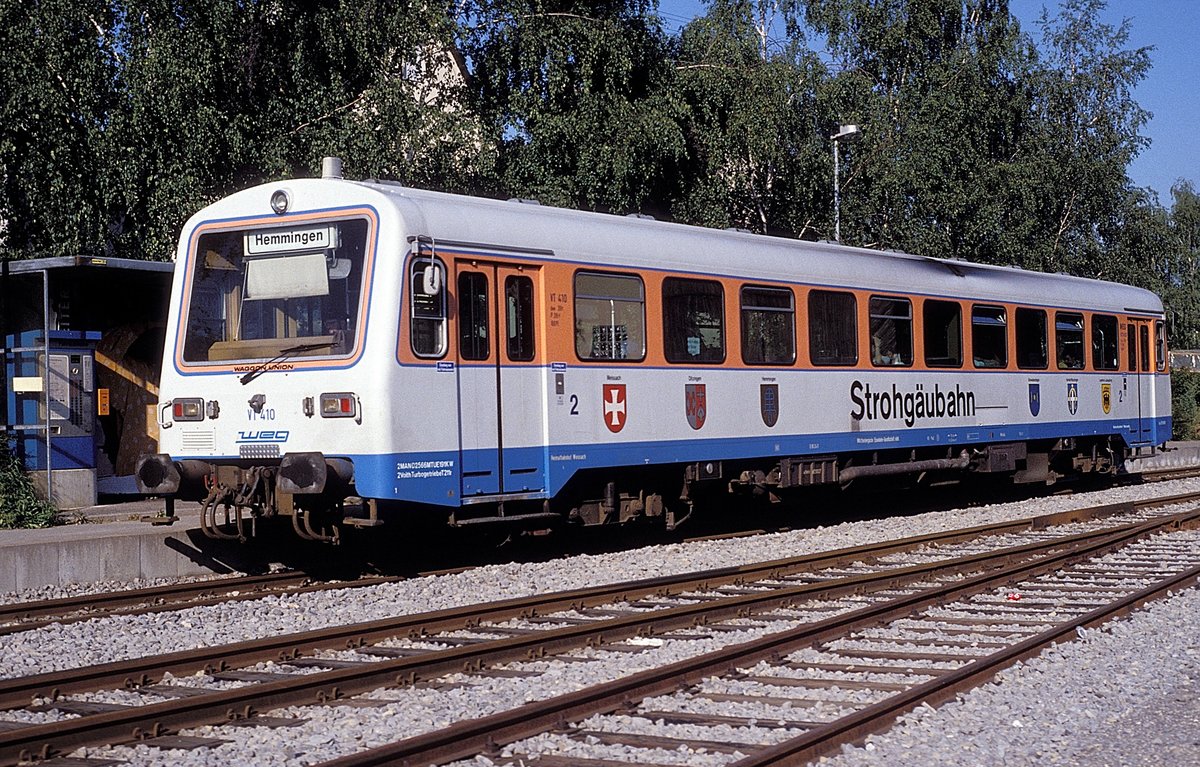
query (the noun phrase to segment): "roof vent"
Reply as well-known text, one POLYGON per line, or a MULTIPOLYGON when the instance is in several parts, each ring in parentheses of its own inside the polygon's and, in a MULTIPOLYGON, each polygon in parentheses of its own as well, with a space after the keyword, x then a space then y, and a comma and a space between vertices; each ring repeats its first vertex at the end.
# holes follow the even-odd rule
POLYGON ((645 220, 655 220, 654 216, 647 214, 638 212, 626 214, 626 217, 645 220))
POLYGON ((540 206, 541 204, 539 200, 531 198, 517 198, 509 198, 507 202, 515 202, 519 204, 534 205, 540 206))
POLYGON ((727 227, 724 231, 732 232, 748 234, 753 234, 752 230, 746 228, 740 227, 727 227))
POLYGON ((322 179, 343 179, 342 159, 339 157, 325 157, 322 159, 321 172, 322 179))

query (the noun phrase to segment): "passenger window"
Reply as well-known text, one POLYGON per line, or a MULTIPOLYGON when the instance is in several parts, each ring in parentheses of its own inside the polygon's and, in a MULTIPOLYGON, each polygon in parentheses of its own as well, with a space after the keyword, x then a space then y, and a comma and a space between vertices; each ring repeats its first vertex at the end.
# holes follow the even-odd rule
POLYGON ((913 361, 912 324, 912 309, 910 300, 882 297, 870 297, 869 304, 872 365, 877 366, 910 366, 913 361))
POLYGON ((1156 368, 1160 373, 1166 369, 1167 357, 1167 351, 1165 335, 1165 323, 1160 320, 1155 322, 1155 352, 1156 368))
POLYGON ((923 307, 923 329, 925 364, 931 367, 960 367, 963 361, 962 346, 961 307, 958 303, 933 300, 925 300, 923 307))
POLYGON ((796 358, 794 296, 790 289, 744 286, 741 290, 741 332, 743 361, 749 364, 792 364, 796 358))
POLYGON ((489 356, 489 318, 488 278, 484 273, 474 272, 463 272, 458 277, 459 331, 459 355, 464 360, 486 360, 489 356))
POLYGON ((1095 369, 1100 370, 1117 370, 1119 365, 1118 337, 1118 322, 1116 317, 1108 315, 1092 315, 1092 362, 1095 369))
POLYGON ((723 290, 721 285, 714 281, 674 278, 668 278, 663 281, 664 350, 667 361, 675 363, 720 363, 725 357, 723 326, 723 290))
POLYGON ((852 293, 814 290, 808 296, 808 312, 811 362, 815 365, 854 365, 857 361, 857 333, 856 298, 852 293))
POLYGON ((1007 353, 1007 323, 1006 310, 1003 306, 975 305, 972 309, 972 333, 973 363, 976 368, 1006 368, 1008 364, 1007 353))
POLYGON ((1083 315, 1076 313, 1056 312, 1055 317, 1056 359, 1058 369, 1083 369, 1084 365, 1083 348, 1083 315))
POLYGON ((444 275, 444 268, 441 263, 430 259, 417 259, 412 262, 410 278, 410 302, 411 306, 410 321, 410 342, 413 353, 419 357, 442 357, 446 351, 446 293, 444 275), (437 291, 431 294, 425 292, 425 271, 432 267, 437 273, 437 291))
POLYGON ((508 359, 512 361, 531 361, 534 357, 534 311, 533 284, 531 278, 523 276, 508 276, 505 281, 507 344, 508 359))
POLYGON ((645 358, 645 302, 643 281, 636 276, 589 272, 578 272, 575 276, 575 345, 577 356, 583 360, 640 360, 645 358))
POLYGON ((1047 325, 1046 311, 1018 307, 1016 311, 1016 347, 1018 367, 1025 369, 1044 369, 1048 367, 1047 325))

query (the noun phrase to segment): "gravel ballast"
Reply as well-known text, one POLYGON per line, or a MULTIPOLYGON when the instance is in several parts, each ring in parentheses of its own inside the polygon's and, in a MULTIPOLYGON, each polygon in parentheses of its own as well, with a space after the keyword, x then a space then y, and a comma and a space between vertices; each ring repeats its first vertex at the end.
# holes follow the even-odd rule
POLYGON ((1200 765, 1200 732, 1196 706, 1200 683, 1200 645, 1194 632, 1200 609, 1200 591, 1190 589, 1088 632, 1074 641, 1047 649, 1040 656, 1002 671, 994 680, 936 709, 922 707, 903 717, 889 732, 870 736, 862 747, 845 748, 840 756, 819 760, 828 767, 860 767, 903 764, 926 765, 1077 765, 1093 767, 1132 765, 1200 765))
MULTIPOLYGON (((149 655, 504 598, 766 560, 1124 500, 1200 490, 1200 478, 1143 487, 1124 487, 1093 493, 855 523, 744 538, 665 545, 614 554, 576 556, 552 562, 489 566, 458 574, 425 577, 376 587, 287 596, 144 616, 113 616, 0 637, 0 676, 19 676, 149 655)), ((1193 625, 1200 598, 1190 591, 1101 630, 1088 632, 1084 642, 1050 650, 1045 657, 1004 672, 1002 684, 987 686, 936 712, 918 710, 894 735, 921 726, 908 745, 886 733, 838 757, 838 764, 1092 764, 1104 761, 1052 762, 1071 743, 1082 749, 1112 746, 1104 729, 1123 726, 1122 712, 1164 716, 1163 707, 1189 688, 1183 679, 1199 678, 1193 625), (1003 696, 1009 705, 995 700, 970 707, 972 696, 1003 696), (1013 711, 981 725, 988 709, 1004 711, 1013 711), (1046 725, 1036 724, 1040 712, 1056 712, 1046 725), (1061 672, 1070 676, 1054 683, 1047 681, 1061 672), (1022 750, 1021 743, 1037 744, 1031 751, 1022 750)), ((467 715, 480 715, 515 702, 559 694, 643 668, 639 655, 596 652, 595 664, 543 664, 551 671, 543 676, 491 680, 477 689, 380 691, 389 702, 375 709, 320 708, 288 709, 287 713, 311 719, 301 727, 273 730, 262 728, 239 731, 240 742, 209 750, 163 752, 146 747, 91 750, 91 754, 127 759, 138 765, 312 764, 370 745, 440 727, 467 715)), ((666 642, 647 653, 646 664, 712 649, 703 642, 666 642)), ((763 632, 746 631, 720 641, 747 640, 763 632)), ((1162 763, 1189 763, 1169 758, 1162 763)), ((1141 737, 1163 736, 1162 730, 1141 737)), ((723 713, 736 713, 725 703, 723 713)))

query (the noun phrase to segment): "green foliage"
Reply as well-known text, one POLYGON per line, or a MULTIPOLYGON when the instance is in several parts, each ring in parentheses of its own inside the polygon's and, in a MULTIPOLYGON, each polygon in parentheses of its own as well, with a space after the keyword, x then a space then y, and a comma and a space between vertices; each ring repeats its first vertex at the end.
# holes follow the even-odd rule
POLYGON ((272 178, 311 174, 323 155, 338 154, 357 173, 430 186, 452 186, 470 173, 478 130, 457 116, 464 98, 461 83, 437 80, 454 61, 449 52, 450 21, 431 6, 334 0, 305 4, 201 0, 173 4, 156 0, 126 0, 119 46, 124 52, 122 104, 109 127, 112 169, 122 217, 114 223, 118 252, 168 258, 185 218, 199 207, 237 189, 272 178))
POLYGON ((1173 430, 1172 439, 1179 440, 1194 440, 1200 437, 1200 372, 1183 369, 1171 370, 1173 430))
POLYGON ((490 143, 499 148, 494 173, 480 182, 501 194, 537 198, 545 203, 620 212, 637 211, 662 199, 665 180, 682 153, 678 100, 664 84, 670 70, 666 39, 646 0, 613 0, 609 2, 518 0, 465 0, 458 43, 471 68, 474 103, 490 143))
POLYGON ((678 61, 670 86, 686 106, 680 123, 688 150, 672 193, 675 219, 719 228, 733 226, 760 232, 784 230, 807 236, 825 233, 830 223, 826 201, 829 175, 815 84, 826 76, 815 55, 795 44, 777 50, 765 45, 762 33, 770 3, 739 0, 716 0, 707 15, 688 26, 682 33, 678 61))
POLYGON ((105 251, 108 218, 104 160, 105 121, 117 101, 113 82, 119 63, 96 31, 112 28, 113 19, 108 3, 97 0, 46 0, 38 2, 2 1, 0 9, 0 129, 0 256, 15 257, 105 251))
POLYGON ((1200 345, 1200 286, 1195 267, 1200 241, 1200 199, 1187 181, 1175 188, 1171 210, 1131 184, 1125 170, 1147 141, 1139 133, 1148 118, 1131 94, 1150 66, 1150 50, 1128 48, 1129 26, 1101 23, 1102 0, 1066 0, 1030 34, 1009 14, 1007 0, 709 0, 705 13, 674 36, 663 31, 654 0, 465 0, 456 4, 336 0, 286 4, 273 0, 0 0, 0 220, 0 256, 17 257, 87 254, 168 259, 188 216, 210 201, 257 182, 315 172, 322 155, 341 155, 351 177, 378 177, 457 192, 540 198, 544 203, 615 212, 647 211, 696 224, 827 239, 833 236, 831 135, 842 122, 861 125, 861 140, 843 147, 841 210, 844 242, 1125 281, 1157 291, 1168 303, 1175 346, 1200 345))
POLYGON ((54 523, 56 511, 51 504, 39 498, 35 493, 25 473, 21 462, 8 445, 0 443, 0 528, 37 528, 50 526, 54 523))

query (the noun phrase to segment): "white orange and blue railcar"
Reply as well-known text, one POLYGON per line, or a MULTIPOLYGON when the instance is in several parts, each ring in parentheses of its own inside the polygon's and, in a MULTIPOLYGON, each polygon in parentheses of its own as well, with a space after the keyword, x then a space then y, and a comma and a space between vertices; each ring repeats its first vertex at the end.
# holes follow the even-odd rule
POLYGON ((161 453, 143 458, 137 474, 143 492, 203 501, 205 529, 214 536, 245 537, 262 518, 288 518, 303 537, 335 541, 346 526, 372 527, 408 514, 432 512, 457 525, 496 521, 541 526, 561 519, 584 524, 659 518, 676 525, 700 498, 741 491, 777 499, 812 485, 834 486, 873 476, 984 474, 1043 484, 1080 473, 1116 474, 1130 454, 1160 445, 1172 431, 1163 305, 1145 290, 1108 282, 555 208, 326 177, 268 184, 234 194, 197 213, 184 227, 178 250, 158 408, 161 453))

